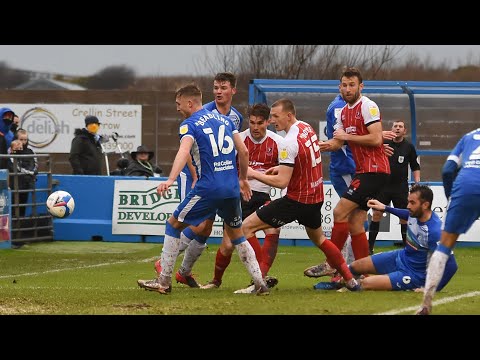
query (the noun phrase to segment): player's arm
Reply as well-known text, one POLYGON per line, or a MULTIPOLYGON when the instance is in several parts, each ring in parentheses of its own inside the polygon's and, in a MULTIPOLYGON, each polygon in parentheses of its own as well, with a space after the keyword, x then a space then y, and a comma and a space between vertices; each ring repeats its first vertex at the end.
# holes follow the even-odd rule
POLYGON ((185 166, 188 160, 191 156, 190 151, 193 145, 193 138, 190 136, 184 136, 181 140, 180 147, 177 153, 169 176, 167 180, 160 183, 157 188, 157 193, 163 195, 178 177, 181 171, 185 166))
POLYGON ((442 169, 442 175, 443 185, 445 193, 447 199, 450 197, 454 181, 458 173, 459 169, 461 165, 461 155, 463 151, 463 141, 465 137, 461 137, 463 138, 457 143, 455 147, 447 158, 442 169))
POLYGON ((387 206, 379 201, 375 199, 372 199, 368 200, 367 205, 368 206, 374 210, 377 210, 383 212, 388 212, 400 218, 400 219, 407 220, 409 216, 409 210, 407 209, 400 209, 387 206))
POLYGON ((333 138, 326 141, 319 141, 319 145, 321 153, 322 152, 327 152, 339 150, 344 144, 344 141, 336 139, 337 138, 333 138))
POLYGON ((237 151, 237 154, 239 166, 239 177, 240 191, 242 196, 245 201, 249 201, 251 199, 252 193, 249 183, 247 179, 248 168, 249 158, 249 153, 247 148, 241 136, 238 132, 234 132, 233 137, 235 147, 237 151))
POLYGON ((333 135, 335 130, 339 128, 343 128, 343 124, 335 115, 335 109, 336 108, 332 107, 327 110, 327 133, 328 141, 319 141, 320 151, 323 152, 335 151, 340 149, 346 142, 335 139, 333 135))
POLYGON ((382 125, 380 121, 372 122, 367 124, 367 128, 370 134, 363 135, 347 134, 343 129, 339 129, 335 130, 334 135, 334 139, 351 142, 359 145, 375 147, 382 146, 383 142, 383 134, 382 125))
POLYGON ((411 168, 413 178, 415 183, 419 183, 420 181, 420 165, 418 162, 417 158, 418 158, 416 150, 413 144, 410 144, 411 150, 409 153, 410 157, 409 160, 410 170, 411 168))
POLYGON ((187 166, 189 170, 193 180, 192 183, 192 189, 194 186, 198 179, 198 177, 195 166, 193 164, 192 158, 193 157, 189 156, 187 162, 187 166))
POLYGON ((265 173, 261 173, 257 171, 250 168, 248 170, 248 174, 249 178, 257 180, 270 186, 282 189, 288 186, 288 184, 292 176, 294 167, 293 164, 280 164, 280 165, 270 169, 265 173))

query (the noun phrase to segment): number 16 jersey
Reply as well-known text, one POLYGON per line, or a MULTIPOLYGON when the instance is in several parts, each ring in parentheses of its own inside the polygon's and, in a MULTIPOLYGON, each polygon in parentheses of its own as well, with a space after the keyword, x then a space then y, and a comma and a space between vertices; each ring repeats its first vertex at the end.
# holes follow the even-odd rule
POLYGON ((182 122, 179 129, 180 141, 186 136, 191 137, 194 141, 191 151, 192 158, 197 166, 198 174, 199 178, 195 186, 196 194, 202 197, 206 195, 210 198, 230 198, 239 197, 240 193, 236 160, 236 153, 233 138, 233 134, 239 132, 231 120, 219 114, 214 113, 205 109, 201 109, 182 122))

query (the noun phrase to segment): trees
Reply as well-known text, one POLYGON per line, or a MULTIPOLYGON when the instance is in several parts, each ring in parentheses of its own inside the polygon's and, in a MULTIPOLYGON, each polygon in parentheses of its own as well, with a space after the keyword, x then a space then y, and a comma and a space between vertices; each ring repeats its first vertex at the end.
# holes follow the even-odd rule
POLYGON ((2 61, 0 63, 0 89, 10 89, 25 82, 29 80, 29 76, 26 72, 19 70, 10 68, 6 62, 2 61))
POLYGON ((86 83, 86 87, 90 89, 119 90, 125 89, 134 84, 136 78, 135 71, 129 67, 125 65, 118 65, 116 66, 109 66, 104 68, 93 75, 87 79, 86 83))
POLYGON ((255 78, 316 79, 336 79, 344 66, 354 66, 359 67, 368 79, 377 79, 385 74, 390 68, 396 64, 396 59, 403 49, 402 45, 218 45, 212 55, 204 51, 203 65, 213 74, 224 71, 230 71, 236 73, 240 77, 255 78))

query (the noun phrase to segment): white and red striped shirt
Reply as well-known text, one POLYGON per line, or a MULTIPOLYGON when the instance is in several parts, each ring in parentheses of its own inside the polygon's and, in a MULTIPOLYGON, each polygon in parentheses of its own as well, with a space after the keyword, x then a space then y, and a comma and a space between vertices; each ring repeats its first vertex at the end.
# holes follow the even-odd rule
MULTIPOLYGON (((343 108, 340 116, 337 120, 336 128, 343 128, 347 134, 362 135, 369 135, 367 125, 378 121, 381 122, 381 116, 377 104, 365 96, 361 96, 359 100, 353 106, 347 105, 343 108)), ((384 151, 383 144, 377 147, 361 145, 352 142, 348 142, 356 165, 356 173, 383 173, 390 174, 390 167, 388 158, 384 151)))
MULTIPOLYGON (((263 173, 270 168, 278 165, 278 143, 282 141, 282 137, 271 131, 267 130, 265 137, 259 141, 255 140, 252 136, 249 129, 248 129, 240 133, 240 134, 249 152, 249 166, 255 170, 263 173)), ((249 180, 251 189, 259 192, 270 193, 271 186, 254 179, 249 180)))
POLYGON ((323 178, 320 148, 318 142, 318 137, 315 131, 309 124, 302 121, 296 121, 291 127, 280 145, 279 164, 294 164, 293 173, 287 188, 286 196, 290 199, 301 203, 308 204, 320 203, 324 200, 323 183, 323 178))

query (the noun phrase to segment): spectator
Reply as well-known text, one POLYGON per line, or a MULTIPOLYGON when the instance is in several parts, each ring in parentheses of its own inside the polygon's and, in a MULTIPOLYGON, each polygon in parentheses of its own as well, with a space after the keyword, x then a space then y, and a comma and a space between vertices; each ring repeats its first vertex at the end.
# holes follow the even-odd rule
POLYGON ((110 172, 110 175, 113 176, 125 176, 126 174, 126 170, 129 165, 130 161, 126 158, 122 157, 117 162, 117 169, 114 170, 110 172))
POLYGON ((14 136, 16 136, 17 131, 20 127, 20 119, 18 115, 14 114, 13 121, 11 125, 10 129, 14 136))
POLYGON ((130 176, 135 176, 158 177, 162 174, 162 170, 158 166, 150 164, 150 160, 154 157, 154 152, 149 150, 146 146, 142 145, 137 147, 137 151, 131 152, 131 156, 132 160, 129 162, 128 166, 125 171, 125 175, 130 176))
MULTIPOLYGON (((21 174, 19 176, 18 187, 21 190, 31 190, 35 188, 36 175, 38 174, 38 162, 36 157, 32 156, 33 157, 23 157, 17 159, 17 172, 21 174)), ((19 128, 16 133, 16 140, 12 141, 11 148, 11 153, 14 153, 18 155, 35 155, 35 152, 28 145, 28 133, 25 129, 19 128), (13 144, 18 142, 20 143, 20 147, 13 144)), ((19 204, 24 204, 28 203, 28 198, 29 192, 19 193, 19 204)), ((26 208, 25 207, 20 207, 20 216, 24 217, 26 208)))
MULTIPOLYGON (((10 129, 12 122, 13 122, 14 112, 9 108, 3 107, 5 108, 0 108, 0 154, 8 154, 8 150, 13 139, 13 134, 10 129)), ((3 158, 0 158, 0 169, 8 169, 9 165, 9 162, 7 157, 3 158)))
POLYGON ((70 155, 69 159, 74 175, 101 175, 102 151, 101 143, 102 137, 97 135, 100 125, 99 119, 95 116, 90 115, 85 118, 85 128, 79 129, 75 129, 74 136, 71 145, 70 155))
MULTIPOLYGON (((408 167, 411 169, 415 183, 420 182, 420 166, 417 160, 417 153, 414 145, 405 139, 406 129, 404 121, 400 120, 393 121, 392 130, 395 134, 395 139, 384 142, 394 149, 393 155, 389 157, 389 161, 391 173, 386 184, 376 198, 382 203, 387 204, 392 203, 394 207, 403 209, 407 208, 409 190, 408 167)), ((372 220, 369 227, 369 252, 373 255, 375 241, 379 231, 380 222, 382 218, 382 213, 373 209, 372 220)), ((400 218, 401 232, 402 241, 397 244, 404 247, 406 243, 407 223, 406 219, 400 218)))

